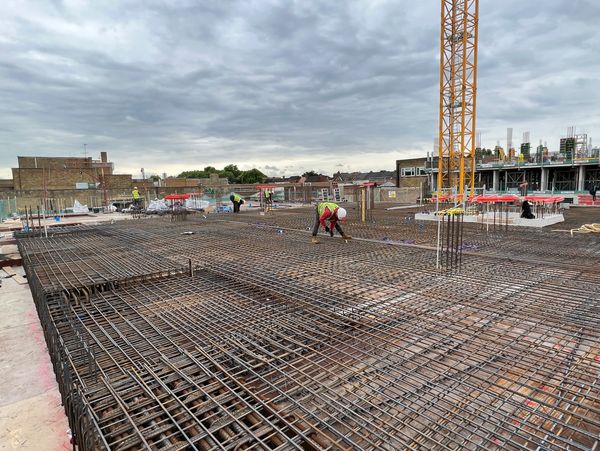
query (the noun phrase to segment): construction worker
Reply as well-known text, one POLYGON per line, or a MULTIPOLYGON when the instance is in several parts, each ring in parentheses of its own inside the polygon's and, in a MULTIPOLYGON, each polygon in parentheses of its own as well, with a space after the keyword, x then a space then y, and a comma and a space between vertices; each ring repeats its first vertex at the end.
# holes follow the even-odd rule
POLYGON ((141 206, 141 198, 140 193, 137 186, 134 186, 133 191, 132 189, 133 206, 137 208, 140 208, 141 206))
POLYGON ((535 215, 532 213, 531 208, 531 204, 526 200, 524 200, 522 204, 522 209, 521 218, 530 219, 535 219, 535 215))
POLYGON ((321 224, 327 233, 332 237, 334 236, 334 227, 345 241, 352 238, 344 233, 339 223, 341 221, 345 221, 347 214, 346 209, 339 207, 335 202, 321 202, 316 204, 316 213, 315 222, 312 233, 312 244, 318 244, 317 233, 321 224), (325 221, 330 221, 328 226, 325 221))
POLYGON ((237 193, 233 193, 230 195, 230 199, 233 204, 233 212, 235 213, 239 213, 240 211, 240 205, 244 203, 244 199, 238 194, 237 193))

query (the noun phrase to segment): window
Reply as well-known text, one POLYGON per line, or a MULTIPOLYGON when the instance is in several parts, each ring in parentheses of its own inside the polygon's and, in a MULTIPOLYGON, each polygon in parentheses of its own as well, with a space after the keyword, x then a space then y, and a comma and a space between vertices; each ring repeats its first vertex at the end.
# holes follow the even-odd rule
POLYGON ((425 168, 426 167, 420 167, 416 168, 417 171, 416 175, 422 176, 426 175, 425 168))
POLYGON ((413 167, 408 167, 404 168, 401 168, 401 176, 404 177, 414 176, 415 174, 415 168, 413 167))

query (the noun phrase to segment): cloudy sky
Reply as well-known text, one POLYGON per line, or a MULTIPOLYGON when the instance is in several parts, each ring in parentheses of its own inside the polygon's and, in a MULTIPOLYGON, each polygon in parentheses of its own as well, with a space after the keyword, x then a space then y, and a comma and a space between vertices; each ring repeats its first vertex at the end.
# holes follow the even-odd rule
MULTIPOLYGON (((431 150, 437 127, 440 0, 102 0, 6 0, 0 20, 0 177, 8 177, 18 155, 83 155, 84 143, 92 157, 105 149, 119 172, 138 174, 142 166, 147 173, 176 174, 182 170, 237 163, 241 168, 257 167, 272 175, 300 173, 304 170, 334 171, 394 169, 394 159, 422 155, 431 150)), ((524 131, 530 131, 533 144, 545 139, 552 151, 570 124, 600 140, 600 2, 596 0, 481 0, 480 7, 478 127, 486 147, 506 138, 506 127, 513 127, 517 145, 524 131)))

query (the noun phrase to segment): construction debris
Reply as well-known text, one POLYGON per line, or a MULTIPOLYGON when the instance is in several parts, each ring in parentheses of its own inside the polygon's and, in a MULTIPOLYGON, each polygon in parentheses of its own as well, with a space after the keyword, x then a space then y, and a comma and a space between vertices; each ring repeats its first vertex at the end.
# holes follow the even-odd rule
POLYGON ((600 223, 593 223, 591 224, 585 224, 578 228, 569 230, 572 236, 573 234, 574 233, 600 233, 600 223))
POLYGON ((87 205, 83 205, 77 200, 75 200, 72 209, 73 213, 88 213, 89 211, 89 209, 87 205))

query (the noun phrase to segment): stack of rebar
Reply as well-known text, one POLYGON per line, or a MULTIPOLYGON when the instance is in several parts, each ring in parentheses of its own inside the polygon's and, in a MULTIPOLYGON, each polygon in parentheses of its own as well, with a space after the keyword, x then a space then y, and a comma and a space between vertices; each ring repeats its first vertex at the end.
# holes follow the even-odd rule
POLYGON ((571 267, 544 261, 498 259, 501 249, 464 257, 462 273, 439 273, 435 268, 435 250, 416 246, 393 246, 373 240, 358 240, 348 245, 336 238, 311 246, 308 232, 237 218, 235 223, 213 220, 173 223, 157 220, 96 226, 43 238, 23 238, 19 242, 69 419, 79 449, 426 449, 597 449, 600 430, 600 275, 584 265, 584 256, 571 267), (86 296, 72 296, 87 287, 86 296))

